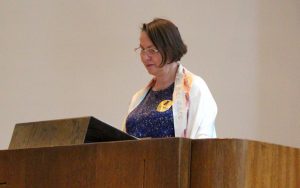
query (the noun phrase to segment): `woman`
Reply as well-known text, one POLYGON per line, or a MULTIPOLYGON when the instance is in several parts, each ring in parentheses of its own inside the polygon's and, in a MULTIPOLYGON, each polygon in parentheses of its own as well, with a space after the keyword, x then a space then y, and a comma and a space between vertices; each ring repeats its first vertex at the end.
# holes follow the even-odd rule
POLYGON ((173 23, 168 20, 162 19, 155 19, 151 22, 143 25, 141 29, 140 40, 140 45, 137 49, 140 53, 141 60, 149 74, 153 75, 151 82, 143 89, 139 91, 134 95, 130 104, 127 118, 123 128, 129 134, 139 138, 150 137, 154 138, 169 137, 204 138, 216 138, 215 126, 214 124, 217 111, 217 106, 205 82, 199 77, 190 72, 179 63, 180 59, 187 51, 187 47, 183 42, 177 27, 173 23))

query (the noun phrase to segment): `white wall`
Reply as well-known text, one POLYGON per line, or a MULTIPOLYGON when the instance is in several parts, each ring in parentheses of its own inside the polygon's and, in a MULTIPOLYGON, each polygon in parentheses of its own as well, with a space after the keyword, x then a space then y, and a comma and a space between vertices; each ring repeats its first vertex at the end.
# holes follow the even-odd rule
POLYGON ((215 98, 219 108, 217 123, 218 136, 251 139, 293 146, 300 147, 300 138, 297 134, 300 130, 300 64, 300 2, 296 0, 273 0, 259 1, 247 0, 243 1, 235 0, 224 1, 196 0, 191 1, 177 0, 159 0, 149 1, 131 0, 127 1, 119 0, 106 1, 102 0, 56 0, 29 0, 25 1, 1 1, 0 8, 0 149, 7 149, 15 123, 92 115, 119 128, 131 97, 135 91, 146 84, 150 78, 139 61, 138 55, 132 51, 139 43, 139 26, 155 17, 169 18, 177 24, 188 47, 189 52, 182 60, 183 64, 193 72, 203 77, 207 82, 215 98))

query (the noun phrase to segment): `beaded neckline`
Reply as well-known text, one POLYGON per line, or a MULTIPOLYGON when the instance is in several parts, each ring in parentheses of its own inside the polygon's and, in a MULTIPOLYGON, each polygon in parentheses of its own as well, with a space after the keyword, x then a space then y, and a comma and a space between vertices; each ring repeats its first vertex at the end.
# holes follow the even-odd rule
POLYGON ((171 85, 164 89, 155 91, 151 88, 151 90, 150 88, 151 92, 158 93, 166 91, 172 88, 173 90, 174 85, 174 81, 171 85))

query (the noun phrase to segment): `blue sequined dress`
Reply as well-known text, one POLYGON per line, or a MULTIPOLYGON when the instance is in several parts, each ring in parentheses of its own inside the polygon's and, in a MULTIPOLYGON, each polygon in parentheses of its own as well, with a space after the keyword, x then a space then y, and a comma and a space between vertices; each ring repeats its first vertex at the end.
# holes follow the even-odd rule
POLYGON ((172 96, 174 89, 174 83, 167 88, 163 90, 157 91, 153 91, 151 88, 148 93, 141 103, 128 115, 126 122, 126 129, 127 133, 136 137, 141 138, 150 137, 154 138, 169 137, 175 137, 174 126, 173 114, 172 105, 168 110, 161 112, 157 111, 158 105, 163 101, 168 100, 172 100, 172 96))

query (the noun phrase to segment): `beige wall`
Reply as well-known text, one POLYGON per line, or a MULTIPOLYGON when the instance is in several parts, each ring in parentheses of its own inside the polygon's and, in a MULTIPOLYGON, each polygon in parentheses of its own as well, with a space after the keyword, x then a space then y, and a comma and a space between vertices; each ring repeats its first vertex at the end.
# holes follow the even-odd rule
POLYGON ((181 62, 193 72, 203 77, 207 82, 217 102, 219 109, 217 121, 218 137, 228 137, 252 139, 300 147, 300 83, 299 71, 300 67, 300 3, 296 0, 268 0, 264 1, 254 0, 235 0, 223 1, 195 0, 191 1, 171 0, 162 1, 118 0, 107 1, 101 0, 88 0, 84 1, 74 0, 28 0, 26 1, 0 1, 0 90, 0 149, 7 148, 10 140, 14 125, 19 122, 23 122, 92 115, 119 128, 125 113, 132 94, 150 79, 133 50, 138 44, 139 27, 142 22, 147 22, 156 17, 163 17, 173 20, 178 26, 189 49, 188 53, 181 62))

